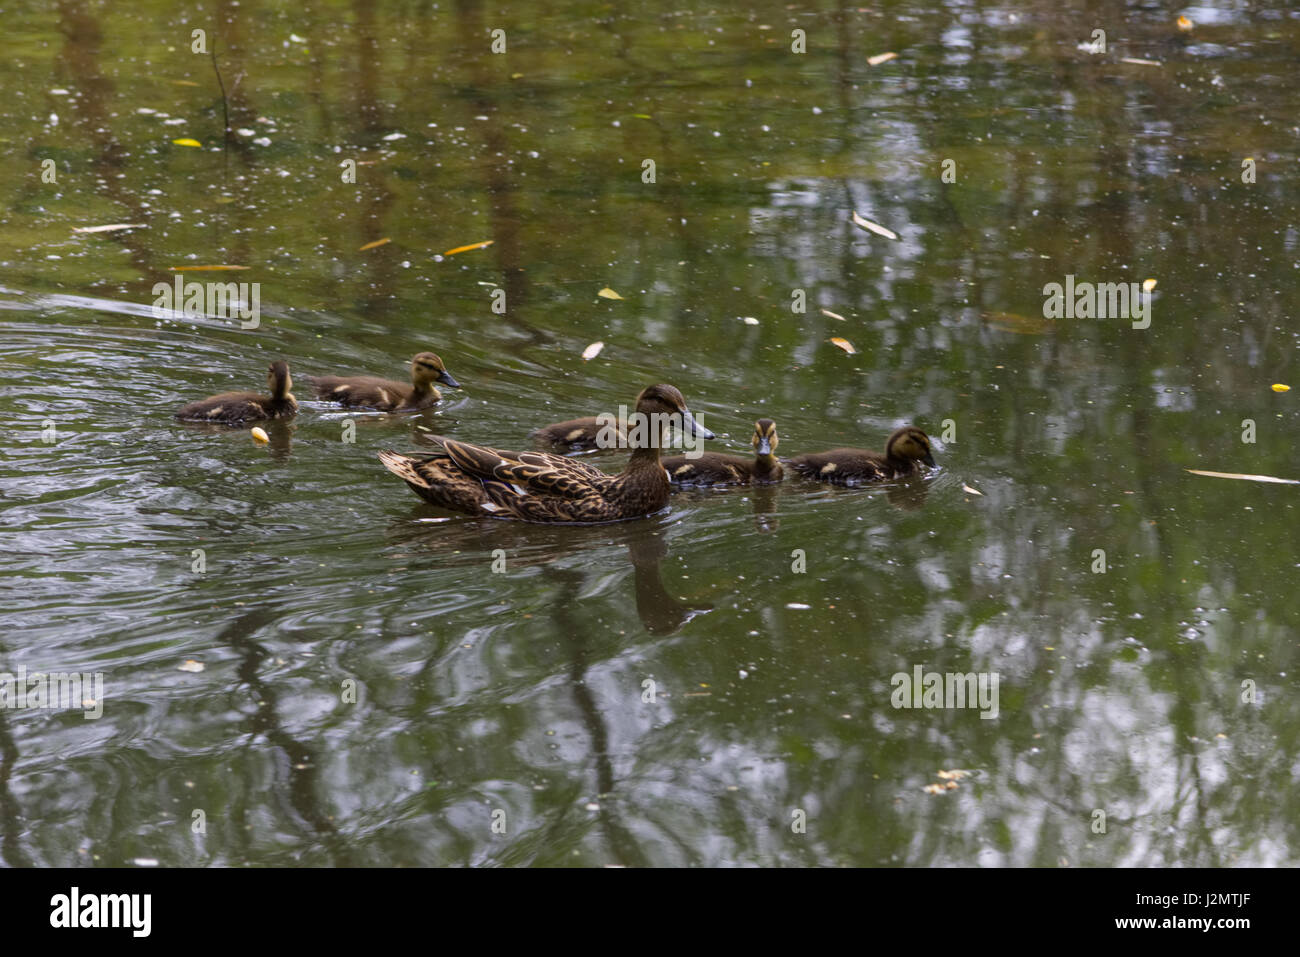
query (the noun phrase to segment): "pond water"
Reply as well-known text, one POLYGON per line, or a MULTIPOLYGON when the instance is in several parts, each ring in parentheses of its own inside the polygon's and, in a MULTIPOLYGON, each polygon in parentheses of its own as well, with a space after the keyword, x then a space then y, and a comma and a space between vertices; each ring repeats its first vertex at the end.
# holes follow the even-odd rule
MULTIPOLYGON (((759 3, 732 12, 690 2, 559 6, 249 2, 233 6, 76 3, 6 14, 0 190, 0 418, 3 422, 0 672, 102 674, 91 706, 0 709, 0 860, 9 865, 1296 865, 1300 806, 1298 488, 1189 474, 1194 469, 1297 478, 1300 14, 1227 2, 1197 6, 955 1, 851 5, 759 3), (755 418, 777 420, 783 454, 881 444, 891 428, 913 422, 933 436, 939 469, 924 479, 870 490, 789 480, 774 489, 680 492, 665 512, 616 526, 552 528, 452 515, 422 503, 375 459, 378 449, 420 451, 422 429, 510 449, 546 422, 611 411, 653 382, 673 382, 718 438, 710 448, 745 454, 755 418), (310 399, 303 374, 404 375, 412 354, 435 350, 464 388, 416 415, 353 413, 310 399), (172 419, 181 404, 227 389, 257 389, 278 357, 299 376, 300 415, 266 427, 271 442, 172 419), (1045 285, 1155 281, 1146 317, 1045 318, 1045 285), (259 322, 155 313, 155 283, 257 282, 259 322), (971 673, 998 697, 977 707, 896 707, 899 678, 971 673), (853 224, 853 213, 897 233, 893 240, 853 224)), ((585 461, 618 470, 622 454, 597 451, 585 461)))

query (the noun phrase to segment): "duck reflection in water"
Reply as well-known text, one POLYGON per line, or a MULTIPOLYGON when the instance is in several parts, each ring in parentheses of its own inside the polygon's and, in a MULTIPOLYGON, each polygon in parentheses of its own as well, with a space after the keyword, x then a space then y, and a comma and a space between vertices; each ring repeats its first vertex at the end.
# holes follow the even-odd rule
POLYGON ((585 583, 591 576, 589 564, 580 568, 566 567, 564 560, 585 555, 610 544, 624 544, 632 568, 635 608, 645 630, 651 635, 670 635, 693 618, 714 609, 710 604, 686 604, 668 592, 662 580, 661 561, 669 554, 666 534, 668 519, 651 518, 617 526, 550 526, 503 522, 492 520, 435 519, 431 529, 425 508, 416 507, 411 516, 389 526, 389 543, 408 556, 423 558, 435 553, 448 563, 461 566, 472 564, 490 567, 498 560, 506 571, 537 567, 544 568, 548 577, 559 575, 567 583, 573 575, 585 583))
MULTIPOLYGON (((292 422, 279 419, 274 419, 238 424, 230 424, 180 420, 177 424, 188 431, 210 435, 228 435, 233 432, 251 433, 253 426, 261 429, 268 437, 267 450, 270 457, 278 461, 287 461, 290 457, 292 449, 292 438, 295 426, 292 422)), ((247 440, 252 444, 255 440, 249 434, 247 440)))

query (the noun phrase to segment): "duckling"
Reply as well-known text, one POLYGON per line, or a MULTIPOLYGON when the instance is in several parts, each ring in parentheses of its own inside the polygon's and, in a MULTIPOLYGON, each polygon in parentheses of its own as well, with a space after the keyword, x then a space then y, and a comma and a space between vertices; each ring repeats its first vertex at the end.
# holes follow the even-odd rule
POLYGON ((627 436, 632 452, 625 470, 614 476, 574 459, 543 452, 508 452, 437 437, 444 451, 416 457, 383 450, 378 456, 385 467, 408 483, 415 493, 433 504, 472 515, 492 514, 531 522, 594 524, 643 517, 667 506, 671 485, 658 457, 668 422, 678 422, 691 433, 707 439, 714 435, 693 418, 679 389, 662 383, 644 389, 636 399, 636 418, 627 436))
POLYGON ((439 402, 443 395, 432 385, 437 380, 452 388, 460 388, 459 384, 447 370, 439 356, 430 352, 421 352, 411 360, 412 383, 409 385, 376 377, 362 376, 349 377, 331 376, 310 377, 318 399, 338 402, 345 406, 374 409, 387 412, 420 410, 439 402))
POLYGON ((888 438, 884 454, 869 450, 850 448, 841 448, 819 453, 801 455, 787 460, 786 464, 800 475, 838 485, 855 485, 864 483, 885 481, 921 472, 921 465, 935 467, 928 436, 921 430, 912 426, 905 426, 893 432, 888 438))
MULTIPOLYGON (((611 423, 608 417, 589 416, 551 424, 538 429, 531 433, 533 437, 544 443, 567 447, 572 450, 595 448, 598 444, 598 439, 603 428, 611 423)), ((627 423, 619 420, 615 425, 619 437, 626 437, 627 423)))
POLYGON ((662 463, 672 483, 682 485, 741 485, 775 483, 782 479, 784 470, 774 454, 779 442, 774 421, 770 419, 761 419, 756 422, 752 443, 756 451, 756 458, 752 461, 736 456, 718 453, 706 453, 694 459, 683 456, 674 456, 663 459, 662 463))
POLYGON ((295 415, 298 408, 296 400, 290 391, 292 384, 287 363, 278 359, 269 366, 267 380, 270 395, 262 395, 252 392, 234 392, 221 394, 187 404, 175 414, 177 419, 232 424, 267 419, 285 419, 295 415))

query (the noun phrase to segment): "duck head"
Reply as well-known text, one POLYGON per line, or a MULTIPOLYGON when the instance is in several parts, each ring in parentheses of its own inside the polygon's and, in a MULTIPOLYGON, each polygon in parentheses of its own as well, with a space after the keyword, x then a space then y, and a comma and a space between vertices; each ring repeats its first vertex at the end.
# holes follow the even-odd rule
POLYGON ((416 355, 411 362, 413 384, 422 391, 431 388, 434 382, 440 382, 451 388, 460 388, 459 384, 447 370, 441 358, 432 352, 423 352, 416 355))
POLYGON ((886 457, 893 460, 912 461, 919 461, 929 467, 937 467, 931 452, 931 444, 927 435, 921 430, 912 426, 904 426, 891 434, 886 445, 886 457))
POLYGON ((758 456, 773 456, 779 443, 775 422, 770 419, 760 419, 755 424, 755 430, 752 443, 758 456))
MULTIPOLYGON (((704 439, 714 439, 714 433, 704 427, 692 416, 680 391, 672 385, 660 384, 645 388, 639 395, 636 402, 636 412, 648 433, 645 437, 655 449, 663 446, 663 431, 670 425, 679 426, 684 435, 704 439)), ((630 439, 630 444, 647 447, 630 439)))
POLYGON ((281 400, 292 397, 290 393, 292 382, 287 363, 281 359, 271 363, 268 370, 267 381, 269 392, 274 399, 281 400))

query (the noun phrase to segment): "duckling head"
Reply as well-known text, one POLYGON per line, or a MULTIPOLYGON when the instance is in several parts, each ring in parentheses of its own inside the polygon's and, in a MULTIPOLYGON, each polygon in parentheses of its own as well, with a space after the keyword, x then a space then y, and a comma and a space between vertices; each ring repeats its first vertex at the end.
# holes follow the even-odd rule
POLYGON ((670 418, 651 418, 656 415, 669 417, 678 415, 684 431, 688 434, 705 439, 715 438, 714 433, 702 426, 692 415, 686 405, 685 399, 676 387, 666 384, 659 384, 644 389, 638 396, 636 404, 636 412, 648 422, 661 422, 665 424, 679 420, 670 418))
POLYGON ((279 400, 291 398, 290 391, 292 383, 287 362, 281 360, 273 361, 268 369, 267 382, 269 391, 272 397, 279 400))
POLYGON ((886 458, 909 461, 917 460, 929 467, 936 467, 931 451, 931 445, 928 436, 921 430, 912 426, 905 426, 890 434, 886 447, 886 458))
POLYGON ((435 381, 440 382, 452 388, 460 388, 459 384, 447 370, 442 360, 436 354, 429 352, 423 352, 416 355, 412 360, 412 382, 419 388, 424 389, 430 388, 435 381))
POLYGON ((770 419, 760 419, 755 424, 755 430, 752 442, 758 456, 770 456, 774 454, 779 442, 776 427, 774 421, 770 419))

